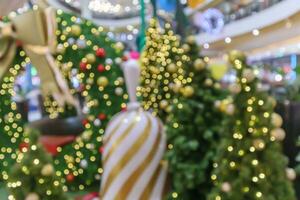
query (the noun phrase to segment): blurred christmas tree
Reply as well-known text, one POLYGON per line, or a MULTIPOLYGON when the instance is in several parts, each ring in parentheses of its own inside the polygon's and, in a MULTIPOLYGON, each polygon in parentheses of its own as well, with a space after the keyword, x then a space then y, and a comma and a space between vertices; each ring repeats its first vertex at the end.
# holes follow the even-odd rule
POLYGON ((58 177, 56 177, 55 171, 52 163, 52 159, 38 142, 39 135, 37 131, 33 130, 27 129, 24 134, 24 145, 18 155, 17 162, 11 170, 7 185, 9 192, 9 199, 14 200, 22 200, 20 199, 29 200, 65 200, 68 198, 64 195, 63 186, 58 177))
POLYGON ((143 105, 146 110, 151 110, 156 115, 157 115, 165 122, 168 114, 174 101, 174 94, 180 90, 186 82, 184 75, 183 67, 187 59, 182 48, 180 48, 180 41, 171 29, 171 24, 166 24, 164 30, 160 29, 157 20, 152 19, 147 31, 146 44, 141 58, 142 66, 142 70, 141 75, 142 79, 138 94, 142 96, 143 101, 143 105))
POLYGON ((59 28, 57 32, 58 40, 57 50, 59 54, 57 56, 57 61, 61 67, 62 72, 72 85, 74 94, 78 93, 84 99, 83 110, 85 118, 82 122, 85 127, 85 131, 72 144, 57 148, 59 152, 55 159, 55 167, 60 173, 66 184, 70 189, 77 190, 83 190, 91 186, 99 187, 101 176, 103 171, 101 163, 102 143, 102 137, 107 123, 113 115, 125 108, 128 96, 125 89, 123 74, 120 65, 122 62, 123 51, 124 47, 122 43, 117 43, 108 37, 103 28, 95 26, 92 22, 83 19, 63 12, 58 10, 57 20, 59 28))
POLYGON ((183 88, 183 96, 179 98, 177 103, 173 107, 170 117, 167 124, 168 147, 169 149, 166 155, 169 161, 169 169, 171 174, 172 184, 172 191, 170 199, 175 198, 188 200, 191 199, 205 199, 206 194, 211 190, 212 186, 209 182, 212 169, 213 158, 216 156, 216 149, 219 142, 222 123, 223 115, 215 105, 225 95, 220 88, 220 84, 213 79, 205 61, 200 55, 200 49, 197 45, 193 36, 187 37, 187 43, 182 46, 189 57, 188 63, 184 68, 187 75, 187 80, 189 84, 183 88))
POLYGON ((227 105, 227 110, 232 110, 227 114, 232 114, 228 118, 227 131, 220 145, 214 166, 215 168, 211 176, 214 183, 215 187, 208 196, 208 200, 239 200, 243 199, 252 200, 262 199, 267 200, 295 200, 295 196, 290 179, 295 178, 292 170, 287 168, 287 159, 281 152, 280 141, 284 139, 285 135, 284 131, 280 128, 282 124, 282 120, 280 116, 273 112, 276 103, 274 99, 269 97, 268 94, 258 89, 258 81, 254 70, 246 64, 246 57, 240 52, 234 51, 229 54, 229 59, 237 73, 236 83, 230 86, 230 90, 234 93, 233 98, 233 102, 227 105))
MULTIPOLYGON (((68 189, 78 190, 84 190, 91 186, 95 186, 98 190, 103 170, 101 166, 102 140, 102 136, 107 123, 110 118, 121 110, 126 108, 126 102, 128 97, 126 93, 122 71, 120 67, 123 56, 123 44, 115 42, 106 35, 103 27, 98 27, 91 22, 64 12, 58 9, 56 20, 58 24, 58 29, 56 33, 58 40, 56 62, 64 76, 68 79, 72 94, 80 97, 85 118, 82 122, 85 127, 85 131, 72 143, 62 147, 58 146, 53 148, 55 154, 54 165, 57 174, 62 180, 67 185, 68 189)), ((12 96, 17 92, 13 90, 16 78, 20 73, 31 62, 18 42, 19 47, 15 57, 14 63, 11 68, 3 79, 0 90, 1 94, 0 111, 1 116, 0 121, 1 138, 0 143, 1 148, 0 155, 0 173, 3 179, 7 180, 9 177, 7 171, 17 157, 16 150, 23 147, 19 140, 22 136, 24 122, 19 114, 17 104, 11 101, 12 96)), ((44 97, 44 106, 50 118, 65 118, 76 115, 76 113, 73 107, 59 107, 57 102, 50 97, 44 97)))

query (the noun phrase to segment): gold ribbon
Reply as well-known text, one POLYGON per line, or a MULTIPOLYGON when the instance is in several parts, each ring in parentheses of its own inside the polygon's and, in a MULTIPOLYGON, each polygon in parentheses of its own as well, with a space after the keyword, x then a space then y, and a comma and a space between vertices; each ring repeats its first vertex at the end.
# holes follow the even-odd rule
POLYGON ((54 53, 56 45, 56 37, 55 32, 57 29, 55 13, 54 8, 41 6, 39 9, 29 11, 12 19, 12 23, 0 23, 0 81, 2 80, 6 72, 8 71, 16 53, 16 39, 22 42, 24 50, 37 70, 41 81, 41 88, 43 95, 47 95, 51 94, 60 105, 62 105, 66 102, 70 104, 76 105, 77 103, 73 97, 66 82, 55 63, 52 53, 54 53))

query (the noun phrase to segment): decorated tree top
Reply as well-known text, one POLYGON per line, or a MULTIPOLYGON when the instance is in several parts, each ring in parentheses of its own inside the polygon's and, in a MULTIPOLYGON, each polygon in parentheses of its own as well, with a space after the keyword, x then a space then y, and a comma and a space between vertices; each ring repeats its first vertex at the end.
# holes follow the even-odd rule
POLYGON ((176 198, 181 199, 205 199, 206 194, 210 191, 213 186, 209 184, 212 167, 213 159, 216 155, 216 150, 217 146, 220 141, 220 136, 224 114, 214 105, 225 96, 224 92, 220 89, 220 85, 212 77, 209 69, 204 59, 200 54, 200 49, 197 45, 193 36, 189 36, 185 44, 182 45, 188 57, 188 63, 184 68, 186 75, 187 85, 182 90, 182 96, 178 98, 178 102, 172 107, 172 111, 167 121, 168 151, 166 155, 169 161, 169 169, 172 179, 172 189, 170 195, 170 199, 176 198))
POLYGON ((139 92, 143 100, 143 105, 146 110, 150 110, 164 121, 166 120, 167 113, 170 112, 171 106, 173 103, 174 97, 174 93, 179 91, 179 90, 186 82, 184 75, 183 66, 187 59, 182 48, 180 48, 180 40, 171 29, 171 24, 166 24, 164 30, 160 29, 156 20, 152 19, 147 31, 146 44, 141 58, 142 66, 142 73, 141 71, 142 81, 139 92))
POLYGON ((227 106, 231 112, 226 112, 231 116, 228 116, 227 130, 218 151, 218 155, 214 164, 215 169, 211 176, 214 183, 215 187, 208 196, 208 200, 227 200, 238 199, 257 200, 261 199, 276 200, 295 200, 293 188, 289 179, 294 178, 288 175, 290 170, 286 169, 287 163, 287 159, 282 153, 279 141, 283 140, 285 136, 284 132, 280 127, 282 124, 282 120, 278 114, 274 113, 275 100, 266 93, 258 88, 258 80, 256 77, 256 71, 246 64, 246 57, 240 52, 234 51, 229 54, 229 60, 235 69, 237 74, 236 83, 230 86, 230 89, 233 94, 233 98, 232 103, 228 103, 227 106))

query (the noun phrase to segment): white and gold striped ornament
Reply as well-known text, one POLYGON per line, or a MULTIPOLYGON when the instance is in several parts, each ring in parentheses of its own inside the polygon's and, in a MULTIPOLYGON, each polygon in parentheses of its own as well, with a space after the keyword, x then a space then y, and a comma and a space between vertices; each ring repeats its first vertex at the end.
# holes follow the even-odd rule
POLYGON ((163 126, 160 120, 149 113, 142 110, 136 99, 136 91, 139 75, 139 67, 135 61, 130 60, 125 64, 124 69, 128 91, 130 98, 130 102, 127 107, 127 111, 117 114, 110 122, 106 130, 104 138, 103 165, 104 171, 102 177, 100 196, 101 200, 161 200, 163 195, 167 172, 166 165, 162 161, 166 146, 166 137, 163 130, 163 126))

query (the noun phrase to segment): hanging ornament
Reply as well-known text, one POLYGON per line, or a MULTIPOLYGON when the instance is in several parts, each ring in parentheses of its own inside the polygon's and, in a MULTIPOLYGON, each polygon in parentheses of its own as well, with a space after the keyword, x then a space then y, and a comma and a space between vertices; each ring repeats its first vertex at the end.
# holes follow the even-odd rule
POLYGON ((227 193, 231 191, 231 184, 228 182, 224 182, 223 184, 222 182, 221 189, 222 191, 227 193))
POLYGON ((118 199, 152 199, 161 200, 163 195, 163 190, 166 178, 166 169, 162 162, 166 146, 166 137, 163 131, 163 126, 160 120, 156 118, 150 113, 143 111, 137 101, 136 94, 136 90, 139 78, 139 68, 136 61, 128 60, 123 67, 130 101, 127 107, 128 111, 117 114, 109 123, 106 129, 103 140, 105 147, 102 154, 102 158, 104 169, 101 182, 101 188, 100 193, 101 199, 109 200, 118 199), (153 185, 153 189, 149 194, 149 198, 143 197, 143 192, 153 185), (157 177, 154 173, 158 172, 157 177), (117 135, 115 130, 117 130, 117 135))
POLYGON ((122 85, 124 84, 124 78, 122 77, 118 77, 117 80, 121 86, 122 85))
POLYGON ((82 49, 86 47, 86 40, 84 39, 78 39, 76 42, 77 45, 79 49, 82 49))
POLYGON ((117 42, 115 45, 116 50, 121 51, 124 49, 124 44, 121 42, 117 42))
POLYGON ((86 82, 88 83, 86 84, 92 85, 94 82, 94 78, 88 77, 90 78, 87 78, 86 82))
POLYGON ((231 93, 233 94, 237 94, 241 92, 241 86, 238 84, 234 83, 228 86, 230 87, 228 88, 231 93))
POLYGON ((100 154, 101 152, 101 155, 104 151, 104 147, 102 146, 100 146, 98 150, 100 154))
POLYGON ((29 144, 25 142, 21 142, 19 145, 19 150, 24 153, 25 152, 28 150, 29 144))
POLYGON ((207 64, 203 61, 204 60, 199 58, 195 60, 194 63, 194 68, 196 71, 200 71, 204 69, 205 69, 206 65, 207 64))
POLYGON ((80 26, 78 25, 72 25, 71 28, 71 34, 74 36, 78 36, 81 34, 81 30, 82 31, 80 26))
POLYGON ((187 44, 183 44, 182 47, 185 52, 189 52, 191 49, 191 47, 187 44))
POLYGON ((56 48, 56 52, 60 54, 64 54, 66 49, 63 44, 58 44, 56 48))
POLYGON ((246 82, 251 82, 255 79, 255 75, 252 69, 244 69, 242 75, 242 77, 246 79, 248 81, 246 82))
POLYGON ((75 39, 73 38, 69 38, 67 41, 69 45, 74 45, 75 43, 75 39))
POLYGON ((73 182, 75 178, 75 176, 71 173, 70 173, 66 176, 66 180, 69 182, 73 182))
POLYGON ((105 87, 107 86, 109 82, 107 78, 103 76, 102 76, 98 78, 97 81, 98 86, 105 87))
POLYGON ((100 58, 104 58, 106 56, 106 52, 104 48, 98 48, 96 51, 96 56, 100 58))
POLYGON ((105 63, 108 65, 112 65, 113 64, 113 60, 111 58, 107 58, 106 60, 105 58, 105 63))
POLYGON ((84 159, 80 161, 80 167, 82 167, 84 169, 88 167, 88 163, 87 160, 84 159))
POLYGON ((30 193, 26 196, 25 200, 40 200, 39 195, 36 193, 30 193))
POLYGON ((225 109, 226 114, 231 115, 233 115, 235 111, 235 107, 234 104, 231 103, 226 106, 226 111, 225 109))
POLYGON ((101 125, 101 120, 99 119, 95 119, 94 121, 94 125, 98 127, 101 125))
POLYGON ((194 88, 191 86, 185 86, 182 93, 184 97, 190 97, 194 95, 194 88))
POLYGON ((275 140, 279 141, 283 141, 285 139, 286 135, 285 131, 281 128, 276 128, 271 131, 271 136, 274 137, 275 140))
POLYGON ((257 139, 253 140, 253 146, 258 150, 263 150, 265 147, 265 142, 261 139, 257 139))
POLYGON ((191 45, 196 43, 196 37, 193 35, 191 35, 187 37, 186 41, 189 45, 190 43, 191 45))
POLYGON ((123 95, 124 92, 122 88, 121 87, 117 87, 115 90, 115 94, 119 96, 123 95))
POLYGON ((211 87, 213 84, 213 80, 209 78, 206 78, 204 82, 205 86, 211 87))
POLYGON ((167 71, 170 73, 176 73, 178 68, 177 67, 174 63, 172 63, 167 66, 167 71))
POLYGON ((296 179, 297 175, 294 169, 292 168, 286 168, 286 175, 289 180, 294 181, 296 179))
POLYGON ((93 64, 96 60, 96 58, 94 54, 90 53, 89 53, 85 56, 87 60, 87 61, 89 64, 93 64))
POLYGON ((90 122, 86 119, 84 119, 83 118, 82 123, 84 126, 88 124, 90 122))
POLYGON ((107 117, 106 114, 102 113, 101 112, 98 116, 98 117, 100 120, 104 120, 108 118, 107 117))
POLYGON ((53 174, 54 173, 54 169, 52 165, 53 164, 47 164, 45 165, 44 165, 41 171, 41 174, 44 176, 49 176, 53 174))
POLYGON ((119 65, 123 62, 122 58, 118 57, 116 58, 115 59, 115 63, 119 65))
POLYGON ((99 64, 97 68, 97 71, 100 72, 100 73, 105 71, 105 66, 101 64, 99 64))
POLYGON ((80 70, 83 71, 87 71, 87 63, 85 62, 80 62, 79 66, 80 64, 80 70))
POLYGON ((160 101, 159 105, 161 109, 165 110, 169 105, 168 101, 167 100, 164 100, 160 101))
POLYGON ((279 114, 275 113, 272 113, 271 117, 271 121, 272 125, 276 127, 276 128, 280 128, 281 127, 283 123, 283 119, 282 118, 279 114))

